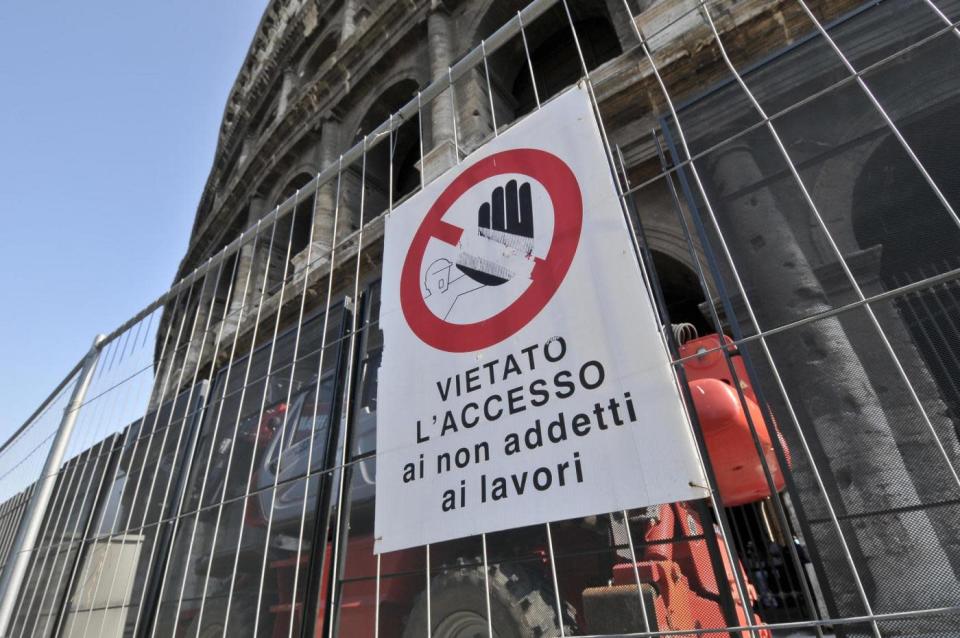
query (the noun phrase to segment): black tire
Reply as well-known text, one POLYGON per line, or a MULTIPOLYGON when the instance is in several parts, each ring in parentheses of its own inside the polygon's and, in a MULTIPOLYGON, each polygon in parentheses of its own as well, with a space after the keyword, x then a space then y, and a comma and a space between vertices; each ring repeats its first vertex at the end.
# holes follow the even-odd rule
MULTIPOLYGON (((213 600, 209 600, 205 603, 203 617, 195 617, 190 624, 185 636, 201 638, 210 638, 223 636, 225 622, 226 598, 218 598, 213 600), (203 626, 199 626, 202 620, 203 626)), ((235 599, 230 611, 231 618, 228 627, 228 635, 240 637, 250 635, 253 630, 256 610, 252 606, 239 604, 235 599)), ((261 618, 261 632, 263 622, 271 619, 261 618)))
MULTIPOLYGON (((489 572, 490 606, 494 638, 545 638, 561 635, 555 607, 555 596, 542 577, 532 571, 516 565, 501 564, 491 567, 489 572)), ((481 561, 467 566, 464 561, 459 561, 462 566, 448 569, 432 579, 430 585, 431 596, 432 638, 487 638, 488 632, 484 574, 481 561)), ((426 591, 417 598, 404 630, 403 638, 425 638, 427 634, 427 608, 426 591)), ((574 615, 571 605, 564 605, 564 633, 569 636, 574 633, 574 615)))

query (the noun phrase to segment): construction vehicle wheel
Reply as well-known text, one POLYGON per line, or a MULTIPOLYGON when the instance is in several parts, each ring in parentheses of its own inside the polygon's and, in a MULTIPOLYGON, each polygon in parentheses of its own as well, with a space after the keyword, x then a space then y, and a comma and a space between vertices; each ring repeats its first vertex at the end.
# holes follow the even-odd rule
MULTIPOLYGON (((185 635, 198 638, 221 638, 224 634, 226 600, 212 600, 205 604, 202 619, 198 616, 193 619, 185 635), (199 626, 202 620, 203 626, 199 626)), ((241 635, 246 631, 252 631, 255 618, 255 610, 252 606, 237 604, 235 600, 230 611, 231 618, 228 628, 228 635, 234 636, 241 635)), ((268 619, 261 618, 261 624, 268 619)))
MULTIPOLYGON (((544 580, 532 571, 513 565, 491 566, 489 575, 490 601, 493 636, 497 638, 535 638, 560 635, 555 606, 555 596, 544 580)), ((430 635, 434 638, 485 638, 488 634, 487 607, 483 569, 478 559, 468 564, 462 560, 432 579, 430 604, 432 623, 430 635)), ((427 606, 426 591, 417 598, 404 630, 403 638, 421 638, 427 635, 427 606)), ((572 606, 564 605, 564 634, 574 634, 574 612, 572 606)))

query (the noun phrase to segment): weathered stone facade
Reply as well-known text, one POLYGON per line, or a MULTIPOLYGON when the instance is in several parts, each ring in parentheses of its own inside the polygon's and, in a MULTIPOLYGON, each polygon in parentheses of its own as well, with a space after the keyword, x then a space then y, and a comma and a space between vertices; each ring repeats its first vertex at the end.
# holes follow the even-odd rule
MULTIPOLYGON (((912 269, 939 272, 956 267, 957 229, 902 150, 864 85, 919 154, 936 184, 945 173, 938 149, 958 136, 951 132, 937 142, 922 127, 955 114, 960 87, 954 77, 957 44, 925 3, 883 2, 870 10, 851 0, 806 3, 820 24, 827 24, 858 71, 925 37, 931 39, 875 72, 842 83, 844 64, 798 0, 725 0, 704 6, 697 0, 668 1, 569 0, 607 134, 622 156, 637 212, 674 321, 690 321, 709 331, 711 302, 721 311, 727 330, 742 335, 775 328, 831 311, 917 278, 912 269), (897 191, 891 180, 920 194, 898 203, 930 202, 913 226, 897 220, 897 191), (774 126, 768 127, 727 66, 725 52, 774 126), (674 173, 687 181, 662 178, 661 160, 674 166, 684 158, 684 142, 695 160, 674 173), (704 296, 694 272, 713 269, 716 287, 704 296), (679 114, 682 139, 645 46, 679 114), (691 248, 682 222, 706 225, 691 248), (920 257, 902 244, 928 245, 920 257), (714 24, 726 50, 716 43, 714 24)), ((821 565, 842 564, 842 550, 816 482, 822 479, 872 580, 867 585, 876 611, 947 605, 957 597, 960 548, 954 531, 960 520, 956 505, 945 505, 931 514, 897 514, 958 495, 946 461, 959 461, 955 410, 904 308, 889 301, 840 313, 769 338, 770 357, 753 341, 748 347, 795 459, 796 505, 808 543, 817 546, 821 565), (926 579, 930 586, 907 597, 894 575, 926 579), (821 479, 800 451, 809 447, 821 479), (770 375, 772 359, 787 392, 770 375), (929 564, 943 565, 933 578, 929 564)), ((273 209, 411 99, 527 3, 507 0, 273 0, 268 6, 227 103, 215 158, 178 276, 185 276, 273 209)), ((294 317, 303 276, 308 276, 308 306, 324 300, 329 269, 347 266, 333 279, 335 296, 351 295, 361 213, 365 224, 361 277, 366 283, 378 277, 382 225, 376 216, 487 139, 581 76, 580 61, 562 5, 557 5, 504 47, 396 130, 391 171, 384 143, 368 153, 364 210, 360 213, 360 167, 345 169, 340 184, 325 184, 277 225, 273 252, 264 236, 244 245, 230 264, 236 285, 227 303, 236 310, 222 338, 240 329, 243 344, 254 336, 253 311, 263 324, 280 310, 294 317), (528 52, 537 73, 534 89, 526 62, 528 52)), ((863 614, 848 572, 820 569, 833 613, 863 614)), ((942 198, 960 205, 960 191, 946 184, 942 198)))

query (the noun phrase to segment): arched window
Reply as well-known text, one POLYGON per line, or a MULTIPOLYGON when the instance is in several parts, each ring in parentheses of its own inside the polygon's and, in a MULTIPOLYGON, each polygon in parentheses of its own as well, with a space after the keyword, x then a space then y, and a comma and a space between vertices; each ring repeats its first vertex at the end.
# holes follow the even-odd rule
POLYGON ((328 34, 324 39, 309 52, 303 64, 299 74, 301 78, 308 79, 313 78, 330 57, 336 50, 339 39, 339 33, 333 32, 328 34))
MULTIPOLYGON (((864 163, 854 189, 853 212, 853 229, 860 248, 880 247, 880 279, 888 290, 943 273, 960 267, 960 230, 897 139, 890 134, 872 153, 864 163)), ((893 302, 926 364, 954 423, 960 423, 960 383, 955 362, 960 361, 960 346, 956 338, 960 305, 960 284, 954 279, 898 297, 893 302)), ((960 202, 960 182, 954 177, 956 150, 960 137, 955 127, 943 127, 939 123, 953 121, 960 113, 960 108, 950 105, 921 119, 899 125, 903 134, 946 199, 953 203, 960 202)))
POLYGON ((687 323, 693 324, 701 335, 716 331, 701 311, 700 306, 705 300, 703 290, 694 271, 679 260, 663 252, 653 249, 650 253, 669 319, 672 324, 687 323))
MULTIPOLYGON (((498 125, 528 113, 536 107, 536 96, 543 102, 577 81, 582 75, 582 66, 577 48, 578 42, 588 69, 592 70, 623 52, 618 37, 604 2, 585 2, 571 3, 570 7, 577 36, 575 41, 568 17, 562 6, 558 5, 526 26, 525 33, 536 82, 535 94, 526 52, 519 37, 493 55, 490 60, 493 87, 495 91, 510 96, 505 101, 510 104, 497 104, 498 125)), ((505 10, 496 3, 488 11, 488 15, 500 15, 505 10)))
MULTIPOLYGON (((537 89, 541 101, 548 99, 574 83, 582 76, 582 66, 568 22, 564 16, 564 24, 531 49, 530 54, 537 82, 537 89)), ((620 54, 621 50, 615 30, 608 18, 601 16, 590 16, 574 22, 581 49, 588 69, 592 70, 620 54)), ((518 115, 532 111, 536 105, 529 68, 525 68, 516 77, 510 92, 517 103, 516 110, 518 115)))
MULTIPOLYGON (((294 258, 306 249, 309 244, 314 210, 314 195, 301 193, 295 208, 279 220, 273 233, 272 249, 270 252, 268 282, 268 294, 276 292, 284 278, 284 272, 288 279, 296 272, 294 258)), ((288 182, 275 201, 275 205, 280 205, 295 195, 298 190, 311 180, 312 174, 300 173, 288 182)))
POLYGON ((253 135, 254 139, 259 138, 274 122, 276 118, 282 89, 282 76, 274 82, 274 84, 266 95, 265 95, 259 108, 255 114, 251 119, 248 130, 254 130, 253 135))
MULTIPOLYGON (((294 210, 281 221, 287 233, 279 238, 285 246, 288 241, 290 245, 290 258, 294 257, 304 250, 309 245, 314 208, 314 194, 301 193, 294 210)), ((296 192, 309 182, 313 176, 302 172, 291 180, 282 192, 277 204, 281 203, 294 196, 296 192)))
MULTIPOLYGON (((395 203, 415 190, 420 183, 420 174, 417 164, 420 159, 419 118, 415 116, 400 124, 393 134, 392 141, 386 136, 368 150, 366 168, 366 207, 365 216, 375 215, 386 209, 389 203, 388 195, 392 194, 392 199, 395 203)), ((359 141, 367 134, 371 132, 417 95, 418 85, 414 80, 408 79, 396 83, 381 94, 360 121, 355 141, 359 141)))
MULTIPOLYGON (((223 264, 214 271, 218 273, 217 280, 209 282, 210 292, 213 296, 210 308, 212 315, 212 322, 219 322, 224 316, 227 308, 236 292, 234 288, 236 280, 236 269, 238 261, 238 252, 234 252, 224 260, 223 264)), ((242 232, 242 225, 247 219, 247 212, 245 208, 236 218, 233 228, 226 234, 223 245, 217 250, 218 254, 225 246, 242 232)))

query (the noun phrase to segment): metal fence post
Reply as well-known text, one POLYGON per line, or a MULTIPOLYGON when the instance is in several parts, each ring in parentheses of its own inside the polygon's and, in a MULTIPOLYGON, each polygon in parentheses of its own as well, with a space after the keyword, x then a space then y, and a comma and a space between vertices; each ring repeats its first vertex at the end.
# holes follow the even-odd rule
POLYGON ((85 357, 69 402, 66 407, 56 435, 51 446, 43 469, 37 481, 37 487, 30 502, 10 552, 10 559, 0 581, 0 636, 7 635, 16 599, 24 579, 31 553, 35 547, 41 524, 56 482, 57 475, 62 464, 80 408, 85 398, 105 337, 99 334, 85 357))

